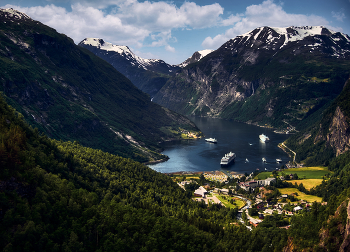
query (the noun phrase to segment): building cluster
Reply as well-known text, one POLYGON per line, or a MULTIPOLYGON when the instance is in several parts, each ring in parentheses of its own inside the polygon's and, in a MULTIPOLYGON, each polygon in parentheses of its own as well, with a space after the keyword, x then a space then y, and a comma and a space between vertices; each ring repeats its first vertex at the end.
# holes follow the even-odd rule
POLYGON ((257 187, 269 186, 270 185, 276 182, 276 179, 274 178, 268 178, 264 180, 253 180, 244 182, 240 182, 239 184, 240 188, 241 188, 247 191, 255 189, 257 187))
POLYGON ((222 173, 216 174, 218 173, 213 174, 211 173, 205 173, 203 174, 205 178, 206 179, 210 181, 217 181, 222 183, 227 181, 228 180, 228 176, 222 173))

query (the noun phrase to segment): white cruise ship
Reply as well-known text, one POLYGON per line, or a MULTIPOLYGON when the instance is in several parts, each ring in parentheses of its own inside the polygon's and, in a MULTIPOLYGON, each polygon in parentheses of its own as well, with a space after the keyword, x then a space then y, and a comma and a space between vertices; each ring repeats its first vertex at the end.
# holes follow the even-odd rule
POLYGON ((207 138, 209 139, 205 139, 205 141, 213 143, 217 143, 217 140, 214 138, 207 138))
POLYGON ((262 142, 266 142, 270 140, 269 137, 263 134, 261 134, 260 136, 259 134, 259 138, 262 142))
POLYGON ((236 154, 232 152, 228 152, 230 153, 225 154, 224 158, 223 156, 220 163, 222 167, 226 167, 226 166, 230 165, 231 162, 233 162, 236 156, 236 154))

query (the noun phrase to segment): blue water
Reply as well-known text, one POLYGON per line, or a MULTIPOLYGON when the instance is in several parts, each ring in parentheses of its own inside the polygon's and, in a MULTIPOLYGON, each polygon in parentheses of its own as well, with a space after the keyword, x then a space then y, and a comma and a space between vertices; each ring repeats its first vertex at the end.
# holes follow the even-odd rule
POLYGON ((289 135, 273 133, 273 130, 226 120, 209 118, 198 118, 192 117, 190 118, 206 136, 202 139, 192 140, 185 140, 164 145, 164 154, 170 157, 169 161, 148 166, 157 171, 164 173, 183 171, 212 171, 224 169, 230 171, 234 171, 241 174, 250 173, 258 169, 261 171, 265 170, 270 171, 274 170, 289 161, 288 155, 280 149, 277 145, 287 139, 289 135), (221 157, 231 151, 236 153, 235 163, 227 168, 221 168, 220 163, 221 157), (259 140, 259 135, 263 133, 270 138, 270 142, 264 143, 259 140), (219 142, 216 144, 206 142, 204 138, 215 137, 219 142), (282 159, 282 163, 276 163, 276 159, 282 159), (263 157, 268 161, 265 163, 261 162, 263 157))

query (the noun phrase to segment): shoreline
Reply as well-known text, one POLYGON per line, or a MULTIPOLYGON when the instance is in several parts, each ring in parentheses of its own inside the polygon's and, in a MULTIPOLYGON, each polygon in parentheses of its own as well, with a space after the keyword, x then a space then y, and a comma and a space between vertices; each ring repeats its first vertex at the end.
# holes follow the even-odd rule
MULTIPOLYGON (((161 174, 170 175, 198 175, 206 173, 211 174, 219 173, 223 173, 226 174, 226 173, 220 170, 214 170, 210 171, 183 171, 169 172, 163 173, 161 174)), ((230 171, 229 173, 232 175, 244 175, 243 173, 239 173, 235 171, 230 171)))

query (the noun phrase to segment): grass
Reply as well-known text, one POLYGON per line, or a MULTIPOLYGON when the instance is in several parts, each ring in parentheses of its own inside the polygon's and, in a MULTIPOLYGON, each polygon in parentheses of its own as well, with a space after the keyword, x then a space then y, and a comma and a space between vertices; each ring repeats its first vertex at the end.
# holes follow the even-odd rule
POLYGON ((186 180, 190 180, 195 179, 199 180, 199 177, 197 176, 186 176, 186 180))
MULTIPOLYGON (((286 169, 282 171, 286 174, 293 174, 297 173, 299 179, 323 179, 323 178, 326 174, 331 173, 326 167, 305 167, 303 168, 296 168, 286 169)), ((255 179, 262 180, 272 176, 272 172, 263 172, 258 174, 255 178, 255 179)), ((282 176, 282 172, 278 172, 279 177, 281 174, 282 176)))
POLYGON ((298 189, 294 188, 280 188, 282 189, 278 189, 281 193, 282 194, 286 194, 291 195, 289 194, 297 193, 298 196, 294 196, 299 200, 303 200, 309 202, 314 202, 314 201, 318 202, 322 202, 322 198, 320 197, 315 196, 311 195, 308 195, 304 193, 299 191, 298 189))
POLYGON ((240 198, 227 196, 223 196, 226 197, 226 199, 225 199, 221 196, 217 194, 215 196, 226 206, 224 207, 233 208, 239 207, 237 208, 240 209, 246 205, 245 201, 240 199, 240 198), (228 198, 230 199, 234 199, 236 204, 232 204, 229 202, 227 198, 228 198))
POLYGON ((298 185, 302 183, 304 187, 308 190, 309 190, 314 187, 316 187, 316 186, 321 184, 323 180, 324 179, 304 179, 302 180, 291 180, 287 181, 293 184, 296 183, 298 184, 298 185))

